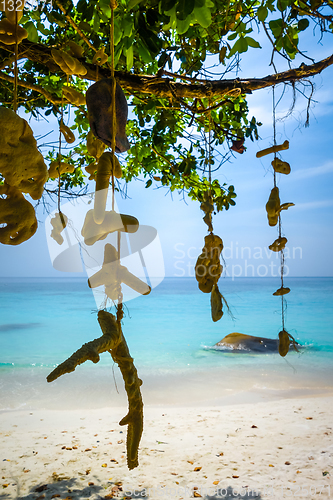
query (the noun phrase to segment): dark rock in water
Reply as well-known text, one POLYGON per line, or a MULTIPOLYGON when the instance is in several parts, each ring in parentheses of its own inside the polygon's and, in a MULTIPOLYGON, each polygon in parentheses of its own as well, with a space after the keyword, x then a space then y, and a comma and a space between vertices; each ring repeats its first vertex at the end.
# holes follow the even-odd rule
MULTIPOLYGON (((93 134, 105 144, 111 148, 112 134, 112 114, 111 110, 112 96, 112 78, 101 80, 90 86, 86 93, 86 100, 89 116, 89 122, 93 134)), ((130 147, 125 131, 128 113, 128 107, 125 95, 117 82, 115 95, 116 107, 116 121, 117 125, 116 136, 116 152, 121 153, 127 151, 130 147)))
POLYGON ((236 351, 248 351, 262 353, 278 353, 279 341, 278 339, 272 339, 242 334, 235 332, 228 335, 215 345, 215 347, 225 347, 228 349, 236 351))

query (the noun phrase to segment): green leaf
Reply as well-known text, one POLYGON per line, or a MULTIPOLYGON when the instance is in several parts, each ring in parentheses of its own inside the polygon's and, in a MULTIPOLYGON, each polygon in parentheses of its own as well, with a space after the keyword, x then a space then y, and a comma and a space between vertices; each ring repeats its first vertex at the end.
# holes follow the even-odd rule
POLYGON ((301 31, 303 31, 308 28, 309 24, 309 23, 308 19, 304 18, 298 21, 298 29, 301 31))
POLYGON ((235 39, 238 35, 238 34, 239 33, 235 32, 233 33, 226 38, 231 41, 235 39))
POLYGON ((283 29, 283 23, 282 19, 278 19, 276 20, 272 20, 269 22, 269 26, 275 38, 277 38, 281 36, 283 29))
POLYGON ((264 6, 260 6, 257 10, 257 17, 260 22, 264 22, 268 15, 268 9, 264 6))
POLYGON ((181 20, 177 18, 177 22, 176 20, 177 26, 177 31, 179 35, 186 33, 188 29, 190 26, 192 16, 188 16, 185 20, 181 20))
POLYGON ((248 46, 255 48, 261 48, 260 44, 257 41, 250 37, 245 37, 246 43, 247 41, 248 46))
POLYGON ((146 184, 145 187, 146 188, 148 188, 152 185, 152 181, 153 180, 149 179, 146 184))
POLYGON ((291 3, 290 0, 278 0, 277 3, 277 8, 282 12, 288 8, 286 7, 289 7, 291 3))
POLYGON ((24 26, 28 33, 28 40, 34 43, 37 43, 38 41, 38 33, 37 29, 32 21, 28 21, 24 26))
POLYGON ((141 2, 143 1, 141 0, 130 0, 128 4, 127 9, 130 10, 132 9, 141 2))
POLYGON ((126 63, 127 71, 129 71, 132 69, 133 65, 133 45, 132 45, 127 49, 126 56, 126 63))
POLYGON ((200 8, 196 7, 194 9, 194 15, 197 21, 203 28, 207 28, 210 26, 211 22, 211 13, 210 9, 205 6, 200 8))
POLYGON ((232 48, 228 55, 228 59, 229 58, 237 52, 240 53, 246 52, 248 49, 248 44, 245 38, 244 37, 240 37, 235 43, 232 48))
POLYGON ((195 5, 195 0, 178 0, 178 5, 177 3, 176 10, 177 18, 182 21, 185 21, 188 16, 193 12, 195 5))

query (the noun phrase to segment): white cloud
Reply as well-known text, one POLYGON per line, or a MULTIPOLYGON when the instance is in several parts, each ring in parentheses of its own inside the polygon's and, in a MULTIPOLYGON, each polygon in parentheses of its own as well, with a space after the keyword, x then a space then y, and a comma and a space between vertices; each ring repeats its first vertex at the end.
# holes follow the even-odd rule
POLYGON ((325 162, 324 165, 307 168, 302 170, 302 169, 293 172, 293 180, 308 179, 306 178, 316 177, 320 175, 324 175, 329 174, 333 172, 333 160, 325 162))
POLYGON ((297 203, 293 209, 302 210, 310 210, 324 208, 333 206, 333 200, 324 200, 320 201, 316 201, 304 203, 297 203))

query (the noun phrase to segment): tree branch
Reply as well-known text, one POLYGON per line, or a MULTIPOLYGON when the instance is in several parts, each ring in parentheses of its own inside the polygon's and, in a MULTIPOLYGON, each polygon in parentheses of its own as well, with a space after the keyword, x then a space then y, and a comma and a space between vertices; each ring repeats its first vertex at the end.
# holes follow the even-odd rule
MULTIPOLYGON (((62 100, 53 95, 48 92, 42 87, 37 85, 31 84, 29 84, 21 80, 17 80, 19 81, 17 82, 19 86, 33 90, 43 95, 47 100, 51 102, 55 105, 60 105, 62 104, 62 100)), ((7 81, 14 84, 14 77, 12 77, 6 74, 7 73, 0 72, 0 79, 7 81)), ((64 102, 67 103, 66 99, 64 102)))
MULTIPOLYGON (((243 79, 227 79, 206 81, 205 83, 188 83, 176 82, 172 79, 146 75, 141 75, 117 71, 115 73, 116 78, 124 90, 130 94, 136 93, 154 95, 161 98, 188 98, 192 99, 199 98, 217 98, 230 95, 235 92, 248 93, 282 83, 298 81, 318 74, 326 68, 333 64, 333 55, 311 65, 302 64, 299 68, 291 69, 286 71, 261 78, 243 79)), ((62 73, 59 67, 53 60, 51 54, 51 48, 24 40, 19 46, 19 59, 26 58, 32 61, 42 64, 54 73, 62 73)), ((91 81, 96 81, 96 79, 109 78, 111 74, 108 68, 100 67, 97 77, 96 65, 81 62, 87 68, 87 73, 84 78, 91 81)), ((1 48, 13 54, 13 47, 0 43, 1 48)))

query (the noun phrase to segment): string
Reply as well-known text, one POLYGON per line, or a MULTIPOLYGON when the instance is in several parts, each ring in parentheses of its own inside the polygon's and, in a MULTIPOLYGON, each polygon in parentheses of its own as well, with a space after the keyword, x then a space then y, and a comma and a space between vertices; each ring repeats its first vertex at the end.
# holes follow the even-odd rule
MULTIPOLYGON (((62 218, 61 205, 60 192, 61 184, 60 173, 61 155, 62 157, 61 150, 61 134, 60 125, 59 128, 59 142, 58 163, 58 210, 61 220, 62 224, 63 222, 62 218)), ((61 119, 60 123, 64 122, 63 121, 63 91, 62 89, 61 102, 61 119)), ((68 76, 67 78, 67 86, 68 84, 68 76)))
MULTIPOLYGON (((115 205, 115 178, 114 174, 115 170, 115 161, 116 139, 116 101, 115 97, 116 91, 116 81, 114 75, 115 71, 114 48, 114 11, 118 5, 115 0, 110 1, 111 12, 110 35, 110 44, 111 66, 112 92, 112 100, 111 104, 112 108, 112 138, 111 142, 112 156, 112 178, 111 176, 112 184, 112 211, 114 211, 115 205)), ((117 321, 120 329, 121 321, 123 317, 123 308, 122 304, 123 300, 123 296, 120 283, 117 276, 117 281, 119 284, 118 292, 117 315, 117 321)), ((120 262, 121 252, 121 235, 120 231, 117 231, 117 242, 118 262, 120 262)))
MULTIPOLYGON (((276 146, 276 113, 275 90, 275 86, 272 87, 273 103, 273 134, 274 146, 276 146)), ((284 264, 285 262, 284 249, 280 249, 280 270, 281 288, 284 289, 284 278, 283 280, 284 272, 284 264)), ((282 330, 286 329, 285 328, 285 318, 284 314, 285 310, 285 302, 284 295, 281 295, 281 310, 282 330)), ((278 218, 278 229, 279 237, 281 240, 282 234, 282 228, 281 213, 279 213, 278 218)), ((274 187, 276 187, 276 172, 273 168, 274 174, 274 187)), ((274 151, 274 163, 276 160, 277 155, 274 151)))
POLYGON ((17 101, 18 79, 18 38, 17 34, 18 20, 18 16, 17 5, 16 0, 15 0, 14 4, 15 12, 15 51, 14 58, 15 56, 14 63, 14 91, 13 108, 15 113, 17 113, 17 107, 18 109, 17 101))
MULTIPOLYGON (((211 203, 212 193, 212 183, 211 164, 211 156, 212 158, 211 150, 211 131, 212 133, 211 121, 212 117, 211 116, 211 112, 209 112, 209 126, 208 140, 209 142, 208 147, 208 151, 209 171, 209 199, 210 197, 209 203, 211 203)), ((208 102, 209 109, 211 106, 211 102, 209 98, 209 104, 208 102)))

